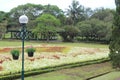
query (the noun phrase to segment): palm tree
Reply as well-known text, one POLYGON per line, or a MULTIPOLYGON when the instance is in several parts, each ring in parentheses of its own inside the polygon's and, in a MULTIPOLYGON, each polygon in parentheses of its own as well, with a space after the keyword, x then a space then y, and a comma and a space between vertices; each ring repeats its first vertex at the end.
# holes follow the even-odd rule
MULTIPOLYGON (((73 23, 72 24, 74 25, 78 22, 84 19, 84 13, 83 15, 84 11, 84 7, 83 6, 79 4, 79 1, 73 0, 72 4, 69 6, 69 9, 67 9, 67 15, 69 18, 67 19, 73 20, 72 21, 73 23)), ((68 21, 69 21, 70 20, 68 20, 68 21)))

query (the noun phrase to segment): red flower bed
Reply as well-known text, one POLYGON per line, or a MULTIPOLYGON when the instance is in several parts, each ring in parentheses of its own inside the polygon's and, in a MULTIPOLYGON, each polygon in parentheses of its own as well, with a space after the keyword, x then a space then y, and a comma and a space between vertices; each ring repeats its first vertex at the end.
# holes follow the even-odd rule
POLYGON ((12 48, 2 48, 1 47, 0 52, 10 52, 12 48))
POLYGON ((65 48, 66 50, 66 47, 36 47, 36 51, 39 52, 63 52, 65 48))
MULTIPOLYGON (((67 47, 62 47, 55 46, 51 47, 35 47, 37 53, 38 52, 63 52, 66 48, 67 47)), ((0 53, 6 52, 5 53, 9 52, 13 49, 15 48, 0 48, 0 53)), ((19 49, 21 52, 21 48, 16 48, 19 49)))
POLYGON ((62 52, 64 48, 65 50, 65 47, 64 47, 48 47, 50 48, 46 49, 46 52, 62 52))

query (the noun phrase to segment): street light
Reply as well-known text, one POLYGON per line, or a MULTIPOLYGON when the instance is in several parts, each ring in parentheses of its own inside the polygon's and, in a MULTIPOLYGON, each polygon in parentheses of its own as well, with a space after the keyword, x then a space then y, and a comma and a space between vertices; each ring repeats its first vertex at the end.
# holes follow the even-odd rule
POLYGON ((22 44, 22 74, 21 72, 22 78, 21 76, 22 80, 24 80, 24 41, 25 37, 26 33, 25 35, 26 29, 26 25, 28 22, 28 17, 25 15, 23 15, 19 17, 19 21, 22 27, 21 32, 22 44))

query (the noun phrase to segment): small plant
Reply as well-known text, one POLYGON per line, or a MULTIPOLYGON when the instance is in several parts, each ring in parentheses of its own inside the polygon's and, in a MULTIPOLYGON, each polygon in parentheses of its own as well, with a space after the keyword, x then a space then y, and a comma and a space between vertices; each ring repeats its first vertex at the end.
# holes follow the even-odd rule
POLYGON ((27 48, 26 51, 27 52, 29 57, 32 57, 35 51, 35 48, 34 48, 31 46, 27 48))
POLYGON ((35 48, 28 48, 27 47, 26 52, 35 52, 35 48))
POLYGON ((14 60, 17 60, 19 57, 20 51, 16 49, 12 49, 14 50, 11 50, 11 54, 12 54, 14 60))

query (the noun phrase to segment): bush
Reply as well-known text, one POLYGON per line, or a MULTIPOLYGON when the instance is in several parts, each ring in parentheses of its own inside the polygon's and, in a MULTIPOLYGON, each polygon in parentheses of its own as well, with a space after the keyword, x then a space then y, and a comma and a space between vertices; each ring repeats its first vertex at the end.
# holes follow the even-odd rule
POLYGON ((112 53, 110 54, 109 55, 109 56, 111 60, 113 67, 114 68, 119 68, 120 70, 120 53, 112 53))
POLYGON ((63 39, 63 41, 68 42, 73 42, 74 41, 74 37, 77 36, 77 35, 79 31, 80 30, 76 27, 72 26, 65 26, 64 29, 60 34, 60 35, 63 39))

